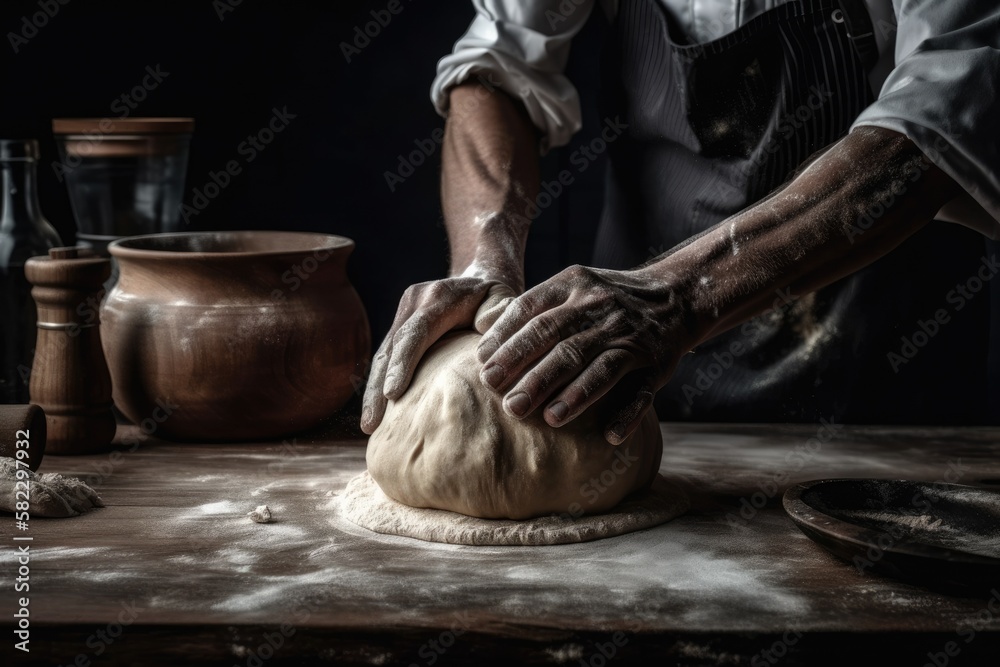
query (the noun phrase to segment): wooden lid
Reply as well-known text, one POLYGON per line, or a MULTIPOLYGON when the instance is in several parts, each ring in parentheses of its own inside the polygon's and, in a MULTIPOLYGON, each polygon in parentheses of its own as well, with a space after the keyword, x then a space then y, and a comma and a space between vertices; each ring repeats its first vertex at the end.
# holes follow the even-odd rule
POLYGON ((64 259, 93 258, 98 256, 92 248, 85 246, 69 246, 65 247, 57 247, 49 249, 49 258, 61 260, 64 259))
POLYGON ((194 119, 183 117, 138 117, 134 118, 69 118, 53 119, 52 124, 54 134, 174 134, 191 133, 194 129, 194 119))
POLYGON ((187 143, 190 139, 190 134, 135 134, 131 135, 119 134, 91 134, 82 135, 56 135, 68 155, 82 158, 95 157, 126 157, 143 156, 186 155, 187 143))
MULTIPOLYGON (((48 255, 37 256, 28 258, 25 264, 25 276, 32 285, 36 286, 79 289, 98 289, 111 274, 111 259, 98 256, 92 249, 83 247, 62 247, 50 249, 48 255)), ((41 305, 38 294, 34 294, 37 304, 41 305)))

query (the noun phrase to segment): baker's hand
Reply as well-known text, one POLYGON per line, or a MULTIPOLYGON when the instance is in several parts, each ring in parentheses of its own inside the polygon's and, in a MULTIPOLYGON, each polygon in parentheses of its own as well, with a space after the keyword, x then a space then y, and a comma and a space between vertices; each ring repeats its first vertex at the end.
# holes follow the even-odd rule
POLYGON ((388 400, 400 397, 410 384, 416 366, 428 348, 450 330, 473 326, 482 334, 491 326, 505 306, 516 296, 516 292, 504 283, 479 277, 455 277, 412 285, 403 294, 394 322, 373 359, 363 403, 361 426, 364 433, 371 434, 382 421, 388 400))
POLYGON ((620 444, 633 432, 651 405, 655 392, 667 382, 679 359, 694 343, 680 300, 668 283, 647 270, 615 271, 573 266, 513 300, 480 341, 477 358, 485 364, 480 376, 485 385, 506 394, 502 405, 507 413, 519 419, 545 404, 543 418, 554 428, 570 422, 627 376, 637 381, 638 390, 624 398, 624 407, 615 412, 605 429, 605 437, 612 445, 620 444))

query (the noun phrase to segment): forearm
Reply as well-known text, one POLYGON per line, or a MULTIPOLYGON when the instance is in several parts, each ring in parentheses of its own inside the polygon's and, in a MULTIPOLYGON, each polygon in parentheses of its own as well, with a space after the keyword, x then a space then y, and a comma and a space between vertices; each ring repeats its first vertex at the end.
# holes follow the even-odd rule
POLYGON ((524 214, 537 195, 539 178, 538 138, 534 127, 520 104, 499 90, 488 90, 479 83, 467 83, 454 87, 450 97, 450 110, 444 141, 442 163, 442 207, 451 250, 450 275, 476 275, 504 282, 519 292, 524 289, 523 265, 524 250, 531 219, 524 214))
POLYGON ((764 201, 727 220, 700 237, 640 269, 640 273, 665 284, 686 306, 691 347, 769 308, 774 302, 814 291, 852 273, 883 256, 932 219, 939 208, 959 193, 957 184, 937 168, 904 136, 883 130, 860 128, 831 148, 780 191, 764 201))

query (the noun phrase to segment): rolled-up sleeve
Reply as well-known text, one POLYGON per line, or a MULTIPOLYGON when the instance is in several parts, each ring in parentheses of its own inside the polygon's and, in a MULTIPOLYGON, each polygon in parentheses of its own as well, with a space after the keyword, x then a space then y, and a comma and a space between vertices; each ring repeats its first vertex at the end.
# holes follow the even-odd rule
POLYGON ((564 75, 572 38, 586 22, 596 0, 578 0, 519 2, 511 0, 472 0, 477 14, 466 33, 456 43, 452 53, 439 61, 430 97, 441 116, 447 116, 450 88, 479 74, 488 83, 521 100, 530 118, 542 135, 541 152, 567 143, 581 125, 580 101, 575 87, 564 75))
POLYGON ((981 222, 969 224, 995 239, 1000 235, 1000 110, 997 87, 1000 82, 1000 6, 993 0, 950 0, 946 3, 924 0, 894 0, 898 24, 895 52, 895 66, 884 83, 877 101, 862 113, 853 125, 875 126, 899 132, 911 139, 935 164, 958 182, 992 219, 982 215, 981 222))

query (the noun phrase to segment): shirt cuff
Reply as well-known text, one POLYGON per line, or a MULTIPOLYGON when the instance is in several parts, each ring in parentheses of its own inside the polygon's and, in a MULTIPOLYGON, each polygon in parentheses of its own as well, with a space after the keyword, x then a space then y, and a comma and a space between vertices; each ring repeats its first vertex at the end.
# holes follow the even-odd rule
POLYGON ((583 123, 578 93, 573 85, 562 73, 571 35, 564 35, 554 38, 520 26, 490 21, 478 16, 467 33, 456 43, 454 52, 440 60, 431 90, 431 99, 439 114, 446 117, 453 110, 449 109, 449 91, 454 86, 477 77, 488 90, 499 89, 522 102, 531 121, 542 135, 540 149, 542 155, 552 148, 567 144, 583 123))
POLYGON ((996 73, 1000 64, 996 54, 972 50, 920 53, 911 55, 892 71, 883 88, 880 98, 858 117, 852 126, 875 126, 901 133, 915 143, 928 159, 957 182, 973 200, 960 207, 963 213, 957 221, 992 238, 1000 238, 1000 128, 995 120, 1000 114, 994 91, 996 73))

